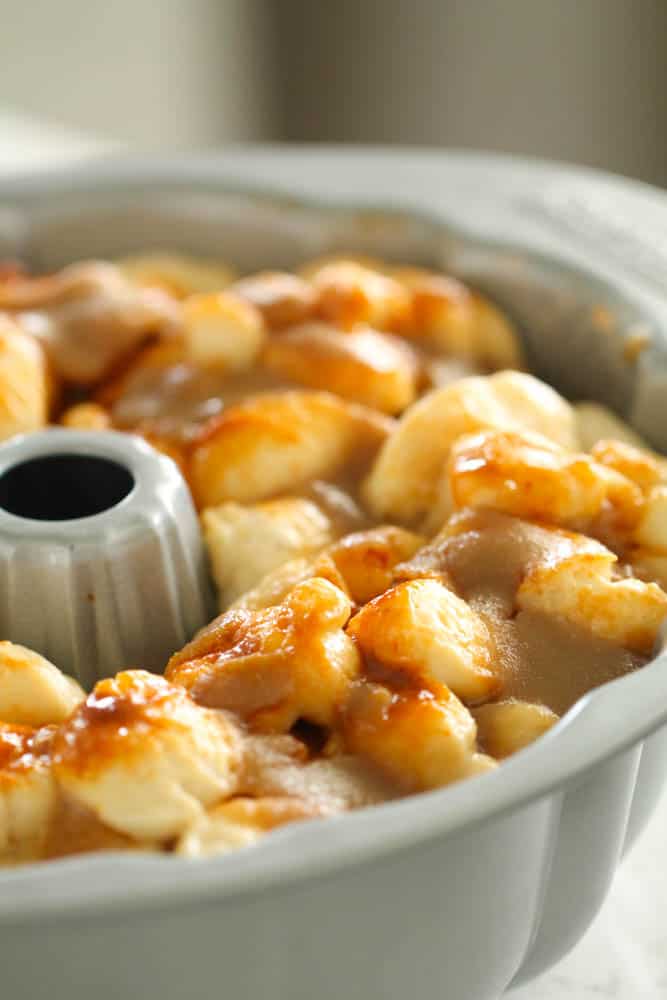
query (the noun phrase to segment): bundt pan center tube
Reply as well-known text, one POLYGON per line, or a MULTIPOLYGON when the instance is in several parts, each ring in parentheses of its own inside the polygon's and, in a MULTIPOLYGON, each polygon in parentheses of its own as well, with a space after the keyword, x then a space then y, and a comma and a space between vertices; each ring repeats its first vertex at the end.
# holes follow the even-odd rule
POLYGON ((212 608, 198 523, 188 490, 175 465, 138 437, 114 432, 82 432, 54 429, 13 438, 0 448, 0 634, 41 653, 88 687, 132 663, 161 672, 171 654, 209 619, 212 608))
MULTIPOLYGON (((649 819, 664 784, 667 708, 666 661, 660 654, 651 664, 587 695, 545 736, 491 773, 433 792, 278 831, 252 848, 200 861, 134 852, 82 856, 0 872, 0 960, 2 981, 13 997, 114 1000, 123 995, 154 1000, 207 1000, 218 993, 245 1000, 319 1000, 496 999, 512 985, 535 977, 573 947, 599 910, 621 858, 649 819)), ((667 450, 666 196, 643 186, 589 171, 478 155, 294 148, 245 152, 178 162, 109 163, 0 183, 0 252, 45 271, 84 257, 110 257, 155 248, 226 258, 246 271, 287 266, 334 249, 438 266, 488 293, 520 327, 530 369, 571 398, 595 398, 616 410, 658 449, 667 450), (625 350, 641 338, 645 351, 625 350)), ((130 665, 158 667, 208 615, 195 518, 174 466, 128 436, 52 431, 8 443, 0 452, 1 633, 40 650, 89 685, 96 675, 130 665), (67 490, 51 499, 46 483, 68 482, 81 459, 103 463, 94 493, 67 490)))

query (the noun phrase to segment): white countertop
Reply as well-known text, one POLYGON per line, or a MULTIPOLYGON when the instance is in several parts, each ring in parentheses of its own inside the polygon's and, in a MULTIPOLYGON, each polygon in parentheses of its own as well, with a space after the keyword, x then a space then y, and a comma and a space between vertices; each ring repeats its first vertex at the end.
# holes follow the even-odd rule
POLYGON ((667 995, 667 866, 665 862, 665 846, 667 842, 667 796, 663 796, 660 806, 648 827, 618 872, 610 894, 595 922, 575 949, 547 974, 530 984, 510 994, 511 1000, 620 1000, 664 1000, 667 995))
MULTIPOLYGON (((594 923, 577 947, 551 971, 536 981, 510 994, 511 1000, 599 1000, 606 997, 615 1000, 664 1000, 667 995, 667 867, 664 860, 667 841, 667 800, 665 796, 652 822, 618 873, 609 897, 594 923)), ((0 173, 23 168, 42 168, 110 151, 115 144, 69 132, 63 129, 0 111, 0 173)))

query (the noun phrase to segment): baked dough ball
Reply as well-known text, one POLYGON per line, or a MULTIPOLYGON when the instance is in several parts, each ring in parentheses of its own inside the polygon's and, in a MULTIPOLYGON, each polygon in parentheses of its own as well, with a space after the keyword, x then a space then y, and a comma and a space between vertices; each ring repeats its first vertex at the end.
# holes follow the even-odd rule
POLYGON ((641 490, 631 480, 608 465, 602 465, 585 453, 569 451, 538 435, 527 432, 488 430, 459 438, 453 446, 448 463, 448 491, 454 508, 470 507, 492 509, 516 516, 584 530, 608 506, 613 509, 617 523, 627 525, 636 522, 642 502, 641 490))
POLYGON ((635 541, 641 546, 667 554, 667 485, 660 485, 651 487, 646 498, 639 523, 635 531, 635 541))
POLYGON ((614 553, 593 538, 561 529, 548 527, 495 512, 466 509, 453 516, 434 539, 411 559, 395 568, 396 579, 412 579, 426 577, 452 579, 466 596, 472 598, 476 594, 492 594, 499 613, 510 619, 518 608, 565 620, 596 636, 640 653, 650 653, 667 611, 667 595, 659 587, 628 576, 614 553))
POLYGON ((398 789, 367 761, 357 756, 346 754, 308 761, 294 754, 271 752, 271 744, 291 737, 250 737, 247 742, 246 757, 265 757, 247 793, 216 806, 197 819, 181 838, 176 847, 177 853, 193 857, 211 854, 253 844, 268 833, 286 824, 322 817, 383 802, 396 796, 398 789))
POLYGON ((288 561, 265 575, 257 585, 244 593, 232 603, 229 610, 260 611, 282 603, 290 592, 298 585, 317 576, 330 582, 346 594, 346 589, 343 581, 332 561, 324 554, 319 558, 296 558, 288 561))
POLYGON ((544 705, 512 699, 483 705, 471 710, 477 724, 478 742, 493 758, 502 759, 526 747, 552 728, 558 720, 558 716, 544 705))
POLYGON ((96 394, 96 402, 108 411, 113 426, 124 431, 139 434, 155 447, 174 459, 185 474, 186 453, 190 443, 233 401, 244 395, 243 376, 230 376, 220 369, 203 367, 188 360, 182 341, 178 338, 163 340, 140 351, 118 376, 107 381, 96 394))
POLYGON ((392 415, 400 413, 416 399, 418 370, 416 357, 406 344, 393 336, 365 327, 359 327, 346 333, 324 323, 312 322, 289 328, 281 336, 270 339, 264 351, 263 362, 269 370, 293 382, 317 389, 325 389, 343 397, 392 415))
POLYGON ((78 683, 64 674, 50 662, 36 652, 3 640, 0 644, 0 718, 1 722, 37 727, 64 721, 85 697, 85 693, 78 683))
POLYGON ((203 857, 252 845, 273 830, 286 824, 315 818, 327 814, 312 804, 290 796, 259 798, 238 797, 215 807, 199 817, 177 842, 176 853, 188 857, 203 857))
POLYGON ((316 312, 323 319, 347 331, 359 324, 366 324, 379 330, 400 330, 410 321, 411 301, 410 294, 402 284, 381 271, 349 259, 324 264, 309 274, 315 289, 317 298, 316 312))
POLYGON ((424 542, 424 537, 391 524, 346 535, 327 547, 316 561, 316 570, 325 558, 330 560, 343 583, 344 588, 356 605, 363 605, 385 591, 393 583, 393 570, 397 563, 410 558, 424 542))
POLYGON ((630 550, 627 557, 635 576, 644 581, 657 583, 667 593, 667 552, 635 545, 630 550))
POLYGON ((647 449, 641 448, 620 440, 612 439, 599 439, 591 449, 591 454, 595 461, 623 475, 632 481, 645 493, 653 487, 667 481, 667 460, 653 453, 647 449))
POLYGON ((461 282, 451 277, 419 267, 400 266, 389 269, 389 274, 409 291, 411 301, 410 320, 407 335, 436 349, 440 355, 471 359, 473 351, 473 297, 469 289, 461 282))
POLYGON ((286 492, 293 492, 310 480, 334 478, 343 468, 349 473, 351 464, 362 469, 376 452, 392 425, 378 413, 345 401, 327 393, 288 391, 257 396, 227 410, 195 441, 190 461, 189 480, 199 507, 208 507, 230 500, 249 504, 286 492))
POLYGON ((315 308, 317 297, 312 284, 295 274, 289 272, 273 271, 264 271, 243 278, 231 287, 231 292, 248 302, 261 313, 267 326, 271 329, 281 329, 301 323, 311 317, 315 308))
POLYGON ((260 582, 265 575, 291 559, 312 555, 334 539, 334 531, 330 520, 313 501, 297 498, 283 498, 246 506, 231 502, 207 509, 202 514, 202 526, 222 609, 260 582))
POLYGON ((615 577, 614 573, 617 557, 603 546, 593 550, 590 546, 586 550, 535 564, 526 575, 517 591, 517 603, 519 608, 565 619, 601 638, 642 654, 649 655, 654 647, 661 627, 667 617, 667 594, 656 584, 628 577, 615 577))
POLYGON ((409 335, 435 349, 444 356, 452 356, 490 371, 502 369, 523 367, 523 356, 517 332, 506 316, 487 299, 471 291, 463 284, 452 277, 419 268, 402 267, 391 269, 390 274, 402 283, 411 293, 411 316, 409 335))
POLYGON ((197 706, 182 688, 171 684, 162 677, 142 671, 126 671, 96 684, 92 693, 57 732, 54 741, 54 772, 59 785, 74 801, 90 809, 105 825, 137 839, 163 840, 179 835, 203 809, 234 793, 241 764, 241 740, 238 728, 226 715, 197 706))
POLYGON ((385 591, 393 581, 393 571, 396 564, 411 557, 424 542, 424 537, 394 526, 383 526, 378 528, 348 534, 326 547, 317 555, 311 558, 297 558, 286 563, 266 575, 255 587, 244 594, 234 603, 234 607, 257 610, 279 603, 296 584, 313 577, 320 577, 328 580, 347 594, 355 605, 361 605, 385 591))
POLYGON ((650 580, 655 580, 663 589, 667 588, 667 463, 662 457, 622 441, 601 439, 593 447, 591 453, 597 462, 632 481, 643 494, 637 517, 630 532, 625 532, 622 539, 626 557, 640 578, 650 580))
POLYGON ((182 326, 187 357, 197 365, 216 367, 232 372, 251 368, 259 355, 265 340, 265 327, 261 313, 251 304, 231 293, 220 292, 191 296, 183 304, 182 326))
POLYGON ((478 294, 473 294, 473 358, 477 364, 491 370, 520 369, 524 367, 525 361, 517 330, 503 311, 488 299, 478 294))
POLYGON ((74 264, 52 275, 15 281, 0 287, 0 309, 15 313, 22 327, 42 343, 56 374, 67 381, 84 384, 97 382, 128 357, 153 333, 172 334, 177 327, 180 317, 177 303, 158 289, 137 287, 125 277, 119 269, 108 263, 92 261, 74 264))
POLYGON ((94 402, 83 402, 70 407, 61 415, 60 422, 63 426, 76 430, 100 431, 110 429, 112 425, 111 416, 105 408, 94 402))
POLYGON ((610 439, 632 445, 638 448, 647 449, 647 445, 637 433, 624 421, 604 405, 598 403, 585 401, 573 404, 576 423, 576 428, 581 448, 586 451, 591 451, 598 441, 605 439, 610 439))
POLYGON ((37 430, 46 424, 48 416, 48 385, 45 359, 41 348, 37 342, 8 317, 0 314, 0 441, 18 434, 37 430))
POLYGON ((314 578, 297 585, 281 604, 258 612, 235 610, 222 615, 172 658, 166 672, 172 684, 183 685, 198 704, 229 710, 239 715, 258 731, 287 732, 298 719, 303 718, 318 725, 331 726, 361 663, 355 643, 342 631, 351 613, 350 601, 343 592, 326 580, 314 578))
POLYGON ((111 411, 114 423, 122 427, 130 427, 148 419, 161 409, 159 404, 164 401, 166 376, 176 368, 188 364, 182 336, 176 336, 150 343, 133 356, 130 362, 102 384, 96 391, 94 399, 97 404, 111 411), (124 412, 129 398, 131 413, 124 412), (116 411, 120 402, 120 413, 116 411))
POLYGON ((412 406, 402 418, 383 446, 364 485, 364 495, 369 509, 378 518, 388 518, 404 524, 414 523, 428 515, 441 523, 449 512, 444 510, 435 515, 445 463, 454 442, 461 435, 491 428, 506 430, 532 430, 567 448, 576 447, 574 417, 570 405, 551 388, 532 376, 518 372, 506 371, 488 377, 472 376, 429 394, 412 406))
POLYGON ((385 273, 387 269, 385 263, 379 258, 373 255, 360 252, 335 251, 310 258, 296 267, 294 272, 308 282, 312 282, 323 269, 332 265, 349 264, 354 264, 369 270, 385 273))
POLYGON ((294 268, 294 272, 306 281, 312 283, 316 276, 327 266, 344 264, 354 264, 369 270, 385 273, 387 269, 384 261, 375 255, 362 252, 353 252, 342 249, 316 255, 308 258, 294 268))
POLYGON ((222 291, 236 278, 233 270, 224 262, 166 251, 154 251, 120 258, 116 263, 122 273, 134 283, 142 287, 159 288, 178 299, 183 299, 190 295, 222 291))
POLYGON ((366 605, 351 619, 347 631, 357 642, 371 669, 377 664, 382 668, 400 672, 412 686, 430 689, 445 685, 463 700, 472 701, 488 698, 499 688, 500 680, 494 667, 494 647, 486 625, 470 606, 436 579, 415 579, 394 586, 366 605))
POLYGON ((476 724, 470 712, 449 689, 443 686, 430 695, 423 692, 393 693, 382 685, 360 681, 354 688, 346 708, 344 719, 344 735, 346 744, 350 750, 370 760, 405 792, 426 791, 449 783, 494 766, 488 758, 481 759, 476 750, 476 724))
POLYGON ((53 736, 53 728, 37 729, 0 722, 0 864, 38 859, 42 854, 57 802, 57 794, 51 766, 51 744, 53 736))

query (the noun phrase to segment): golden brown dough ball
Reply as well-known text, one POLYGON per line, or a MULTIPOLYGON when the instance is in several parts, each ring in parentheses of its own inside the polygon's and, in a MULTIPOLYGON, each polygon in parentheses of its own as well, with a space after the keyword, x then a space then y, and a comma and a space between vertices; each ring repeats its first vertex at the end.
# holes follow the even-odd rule
POLYGON ((250 303, 231 293, 221 292, 190 296, 183 304, 182 328, 187 358, 200 366, 219 368, 232 373, 252 368, 260 353, 266 337, 264 321, 260 312, 250 303))
POLYGON ((641 492, 632 480, 609 466, 601 464, 585 453, 565 449, 538 435, 527 432, 487 430, 459 438, 454 445, 448 461, 448 488, 454 508, 472 507, 492 509, 523 518, 584 530, 608 507, 612 510, 617 524, 627 526, 636 523, 643 498, 641 492))
POLYGON ((48 417, 49 388, 45 358, 40 345, 15 322, 0 313, 0 441, 18 434, 37 430, 45 425, 48 417))
POLYGON ((86 402, 72 405, 62 414, 60 421, 62 425, 74 430, 84 430, 97 431, 109 429, 112 425, 110 414, 105 408, 94 402, 86 402))
POLYGON ((188 857, 203 857, 251 845, 273 830, 286 824, 317 818, 328 813, 316 806, 293 796, 268 796, 260 798, 238 797, 214 807, 195 821, 180 838, 175 849, 176 853, 188 857))
POLYGON ((436 579, 415 579, 395 585, 363 607, 350 621, 347 631, 355 640, 371 665, 376 664, 395 672, 413 687, 438 690, 443 684, 465 701, 478 701, 494 694, 500 686, 500 678, 494 662, 495 649, 487 628, 480 616, 464 601, 436 579))
POLYGON ((320 577, 328 580, 348 595, 354 604, 362 605, 384 591, 392 584, 394 569, 397 563, 410 558, 424 542, 423 537, 391 525, 348 534, 326 546, 317 555, 291 559, 265 575, 257 585, 236 600, 232 606, 249 610, 259 610, 280 603, 296 584, 314 577, 320 577))
POLYGON ((281 329, 302 323, 312 316, 316 305, 316 293, 311 283, 293 273, 277 271, 264 271, 243 278, 230 287, 230 291, 251 304, 261 313, 267 326, 271 329, 281 329))
POLYGON ((159 288, 178 299, 185 299, 188 295, 221 291, 235 279, 235 272, 225 263, 205 258, 165 251, 155 251, 120 258, 116 263, 122 273, 134 283, 142 287, 159 288))
POLYGON ((422 398, 403 415, 381 449, 364 486, 364 494, 368 507, 377 518, 386 518, 408 525, 426 517, 432 529, 439 527, 452 510, 441 482, 447 458, 454 443, 461 435, 489 428, 505 430, 532 430, 565 447, 576 447, 574 420, 571 406, 550 387, 532 376, 520 372, 506 371, 488 377, 476 376, 463 379, 422 398))
POLYGON ((0 644, 0 722, 37 727, 64 721, 86 695, 80 685, 39 654, 25 647, 3 640, 0 644))
POLYGON ((443 686, 434 694, 427 696, 422 692, 393 693, 382 685, 360 681, 355 687, 346 709, 344 720, 345 743, 350 750, 370 760, 405 792, 424 791, 442 786, 494 766, 487 757, 481 760, 476 748, 476 724, 470 712, 449 689, 443 686))
POLYGON ((417 396, 418 361, 408 346, 397 338, 366 327, 360 327, 345 333, 326 323, 313 322, 290 328, 267 343, 263 357, 264 363, 269 370, 291 381, 317 389, 325 389, 343 397, 392 415, 402 412, 417 396))
POLYGON ((587 451, 591 450, 597 442, 603 439, 611 439, 641 448, 647 448, 646 444, 642 439, 630 426, 607 407, 598 403, 586 401, 573 404, 577 428, 577 433, 582 448, 587 451))
POLYGON ((71 799, 93 812, 102 822, 114 830, 138 839, 162 840, 179 835, 205 808, 235 792, 242 756, 240 732, 228 716, 195 705, 183 688, 169 683, 165 678, 137 670, 127 671, 99 682, 85 701, 56 733, 53 747, 55 776, 59 785, 71 799))
POLYGON ((288 391, 257 396, 228 409, 194 443, 190 464, 189 479, 198 506, 204 508, 231 500, 243 503, 252 503, 286 492, 292 492, 312 480, 333 478, 352 463, 363 468, 377 450, 392 425, 377 412, 357 406, 328 393, 288 391))
POLYGON ((65 381, 86 385, 95 384, 132 356, 152 335, 172 336, 180 323, 180 310, 177 302, 158 289, 137 287, 110 263, 95 261, 84 261, 69 266, 56 273, 40 277, 23 279, 0 286, 0 310, 12 312, 25 330, 40 341, 57 376, 65 381))
MULTIPOLYGON (((326 548, 321 555, 329 559, 343 582, 346 591, 356 605, 363 605, 385 591, 393 583, 393 571, 396 564, 410 558, 425 541, 422 536, 391 525, 387 525, 346 535, 326 548)), ((316 558, 315 567, 320 562, 316 558)))
POLYGON ((442 356, 456 358, 473 365, 483 372, 524 367, 523 353, 517 331, 506 315, 490 301, 478 293, 474 293, 458 280, 440 273, 418 268, 403 267, 391 269, 390 273, 408 289, 411 295, 411 318, 407 333, 419 343, 425 344, 442 356))
POLYGON ((57 792, 52 772, 51 746, 53 737, 53 726, 40 729, 0 722, 0 863, 35 860, 42 856, 57 804, 57 792))
POLYGON ((317 315, 344 330, 349 330, 358 324, 366 324, 379 330, 400 330, 409 322, 411 306, 410 295, 400 282, 377 270, 351 260, 343 260, 325 264, 310 274, 317 296, 317 315))
POLYGON ((558 721, 558 716, 546 706, 512 699, 488 704, 472 709, 472 713, 477 723, 478 741, 493 758, 502 759, 528 746, 555 725, 558 721))
POLYGON ((256 612, 236 610, 225 613, 171 659, 166 674, 172 683, 184 686, 199 704, 235 712, 260 732, 287 732, 300 717, 322 726, 331 726, 353 678, 358 674, 360 663, 356 646, 343 630, 351 612, 351 603, 342 591, 325 579, 314 578, 299 584, 289 593, 281 604, 256 612))
POLYGON ((634 482, 644 492, 649 492, 651 488, 667 481, 667 461, 660 456, 653 454, 650 450, 638 447, 626 442, 614 439, 598 439, 590 450, 591 456, 600 464, 619 473, 634 482))
POLYGON ((581 547, 581 551, 535 564, 525 576, 517 592, 517 604, 519 608, 567 620, 598 637, 645 655, 651 653, 667 616, 667 594, 657 585, 629 577, 616 577, 614 572, 618 557, 601 545, 594 549, 590 543, 581 547))
POLYGON ((256 586, 267 574, 293 559, 312 555, 334 539, 334 532, 332 522, 313 501, 301 498, 281 498, 247 506, 230 502, 206 509, 202 514, 202 526, 222 609, 256 586))

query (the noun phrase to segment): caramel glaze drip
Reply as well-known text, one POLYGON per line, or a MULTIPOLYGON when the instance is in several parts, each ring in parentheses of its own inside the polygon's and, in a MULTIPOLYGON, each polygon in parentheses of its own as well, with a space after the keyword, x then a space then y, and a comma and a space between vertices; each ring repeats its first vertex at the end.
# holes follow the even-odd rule
POLYGON ((52 743, 56 728, 55 726, 45 726, 39 729, 34 729, 28 726, 6 725, 0 722, 0 778, 12 773, 27 772, 40 765, 47 766, 50 761, 52 743))
POLYGON ((436 541, 423 549, 413 560, 396 569, 400 578, 419 576, 442 576, 481 616, 489 628, 497 649, 496 663, 502 675, 502 684, 498 697, 505 699, 510 697, 545 704, 560 716, 589 690, 636 669, 645 664, 646 659, 566 621, 515 608, 516 590, 532 562, 557 557, 560 548, 569 545, 569 533, 543 529, 536 525, 491 512, 464 513, 460 517, 463 530, 444 540, 436 541))
POLYGON ((114 425, 123 430, 138 429, 183 444, 190 442, 210 420, 220 415, 227 406, 235 405, 253 395, 294 387, 259 366, 241 374, 203 368, 187 360, 180 344, 175 342, 149 348, 119 377, 106 385, 97 396, 98 402, 109 408, 114 425))

